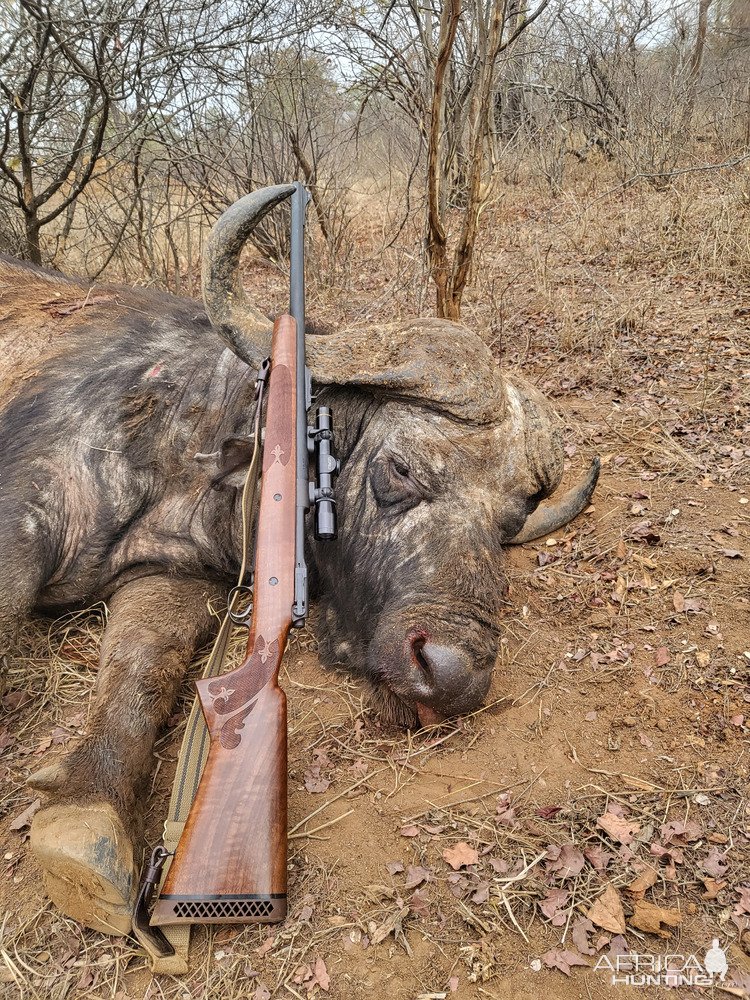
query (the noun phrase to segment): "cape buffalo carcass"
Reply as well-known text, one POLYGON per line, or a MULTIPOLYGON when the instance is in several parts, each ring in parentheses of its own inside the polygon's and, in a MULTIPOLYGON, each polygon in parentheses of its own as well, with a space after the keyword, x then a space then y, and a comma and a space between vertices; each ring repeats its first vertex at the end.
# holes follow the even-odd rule
MULTIPOLYGON (((291 191, 286 185, 249 194, 226 212, 213 231, 204 262, 204 308, 195 301, 136 288, 90 285, 8 259, 0 260, 0 334, 4 392, 0 418, 0 654, 12 656, 19 625, 33 610, 54 613, 103 599, 109 605, 97 683, 86 734, 73 751, 29 779, 50 801, 34 818, 31 842, 53 900, 68 914, 90 927, 115 934, 128 931, 134 887, 134 851, 156 735, 171 711, 185 668, 213 628, 206 602, 223 594, 237 574, 240 545, 240 488, 249 458, 255 372, 269 350, 271 323, 245 299, 239 275, 239 255, 255 224, 291 191)), ((407 726, 477 709, 488 690, 499 637, 499 610, 508 590, 501 550, 504 543, 534 539, 565 524, 588 505, 599 466, 555 505, 537 508, 561 480, 563 458, 556 418, 546 401, 525 381, 501 375, 484 341, 458 323, 424 319, 354 328, 308 338, 308 357, 319 401, 334 408, 341 470, 336 486, 339 540, 310 546, 308 556, 330 657, 367 682, 383 717, 407 726)))

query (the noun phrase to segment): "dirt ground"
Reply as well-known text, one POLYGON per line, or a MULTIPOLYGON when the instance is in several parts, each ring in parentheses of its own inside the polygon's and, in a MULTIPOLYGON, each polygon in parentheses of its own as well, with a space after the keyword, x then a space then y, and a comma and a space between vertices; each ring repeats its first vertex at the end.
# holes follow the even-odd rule
MULTIPOLYGON (((83 931, 47 905, 26 843, 28 827, 15 821, 34 800, 23 780, 81 733, 95 676, 101 611, 29 627, 5 697, 0 739, 3 783, 0 837, 4 861, 0 992, 30 998, 243 998, 296 997, 494 1000, 750 995, 750 822, 748 734, 750 730, 750 405, 750 229, 737 184, 701 180, 702 187, 663 192, 633 189, 608 198, 584 175, 567 199, 511 190, 485 217, 481 265, 464 317, 491 341, 503 364, 520 368, 555 399, 565 419, 570 482, 597 452, 604 467, 592 508, 558 536, 507 553, 512 586, 492 692, 485 709, 452 725, 417 733, 385 730, 368 710, 356 681, 322 670, 315 655, 315 625, 288 651, 283 681, 290 705, 290 918, 278 928, 199 929, 194 935, 191 972, 185 978, 152 977, 134 943, 83 931), (600 960, 620 954, 704 956, 715 937, 728 955, 729 973, 713 987, 613 985, 600 960)), ((416 280, 397 247, 384 256, 363 236, 362 259, 343 299, 334 290, 311 287, 309 314, 363 320, 414 309, 416 280)), ((154 792, 147 803, 149 837, 156 843, 189 696, 187 688, 172 727, 159 742, 154 792)), ((283 293, 283 278, 257 261, 247 276, 272 300, 283 293)))

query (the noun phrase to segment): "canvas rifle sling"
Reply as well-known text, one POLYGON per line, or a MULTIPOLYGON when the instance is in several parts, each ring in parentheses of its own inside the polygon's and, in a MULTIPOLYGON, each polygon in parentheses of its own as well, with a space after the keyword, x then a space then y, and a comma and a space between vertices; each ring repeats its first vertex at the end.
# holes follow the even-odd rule
MULTIPOLYGON (((197 695, 193 703, 180 750, 169 806, 167 819, 164 824, 163 847, 169 854, 164 864, 158 889, 160 891, 189 814, 210 748, 210 738, 197 695)), ((232 616, 247 571, 250 541, 262 450, 260 425, 264 383, 271 366, 264 364, 258 378, 258 392, 254 422, 254 439, 253 450, 241 497, 242 536, 241 566, 236 587, 231 591, 230 602, 213 645, 202 676, 206 678, 222 673, 234 624, 232 616)), ((174 954, 170 956, 160 955, 148 937, 137 935, 148 956, 151 972, 182 975, 188 971, 188 957, 191 925, 187 924, 161 926, 161 932, 174 949, 174 954)))

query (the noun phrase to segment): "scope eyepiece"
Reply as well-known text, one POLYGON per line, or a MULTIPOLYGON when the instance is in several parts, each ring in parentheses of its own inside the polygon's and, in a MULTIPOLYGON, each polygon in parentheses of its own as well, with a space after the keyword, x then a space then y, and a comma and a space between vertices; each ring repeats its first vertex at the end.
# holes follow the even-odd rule
POLYGON ((339 463, 333 453, 333 431, 332 414, 329 407, 321 406, 316 410, 314 427, 309 428, 308 439, 311 451, 314 457, 314 482, 310 482, 310 500, 314 507, 314 535, 317 540, 333 540, 337 538, 337 526, 336 505, 333 488, 333 477, 339 473, 339 463))

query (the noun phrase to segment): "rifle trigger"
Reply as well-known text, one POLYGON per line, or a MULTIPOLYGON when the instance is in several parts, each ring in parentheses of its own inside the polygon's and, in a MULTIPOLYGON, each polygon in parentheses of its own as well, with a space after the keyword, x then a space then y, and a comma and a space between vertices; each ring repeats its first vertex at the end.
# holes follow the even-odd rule
POLYGON ((235 611, 234 607, 237 600, 240 596, 245 595, 252 597, 253 590, 252 586, 242 585, 236 585, 230 592, 228 596, 228 613, 230 618, 234 624, 248 626, 252 615, 253 606, 251 600, 243 611, 235 611))

